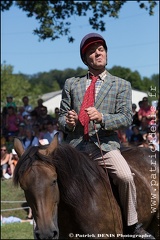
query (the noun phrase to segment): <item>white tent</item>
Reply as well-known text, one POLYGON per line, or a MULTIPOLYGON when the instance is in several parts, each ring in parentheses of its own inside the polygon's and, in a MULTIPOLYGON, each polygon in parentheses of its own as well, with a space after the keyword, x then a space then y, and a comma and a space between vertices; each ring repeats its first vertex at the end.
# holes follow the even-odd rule
POLYGON ((139 109, 139 103, 138 105, 139 101, 140 101, 144 98, 142 97, 147 97, 147 94, 146 93, 141 91, 135 90, 132 89, 132 103, 136 104, 137 108, 136 109, 137 112, 139 109))
POLYGON ((56 107, 60 108, 60 103, 62 96, 62 90, 58 91, 47 93, 41 96, 41 98, 42 98, 44 102, 43 101, 43 105, 47 107, 48 111, 48 113, 54 113, 56 107))

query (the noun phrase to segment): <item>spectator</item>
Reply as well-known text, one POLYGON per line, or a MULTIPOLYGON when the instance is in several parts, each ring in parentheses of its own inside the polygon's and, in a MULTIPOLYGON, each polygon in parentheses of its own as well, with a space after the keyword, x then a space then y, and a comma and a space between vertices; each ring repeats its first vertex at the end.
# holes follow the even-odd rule
POLYGON ((141 120, 141 124, 139 128, 139 130, 143 137, 148 131, 149 127, 147 120, 145 116, 143 116, 141 120))
POLYGON ((27 115, 25 114, 30 115, 30 112, 33 110, 31 105, 29 104, 29 100, 28 96, 24 96, 22 99, 23 103, 23 111, 22 116, 27 115))
POLYGON ((16 135, 17 135, 18 131, 19 120, 16 113, 14 108, 13 106, 9 106, 8 109, 6 117, 6 126, 7 132, 10 132, 16 135))
POLYGON ((37 118, 38 120, 38 115, 36 111, 34 109, 30 114, 30 118, 31 116, 30 121, 31 126, 36 125, 34 124, 38 124, 37 118))
POLYGON ((18 109, 17 114, 21 116, 23 119, 22 113, 23 115, 24 109, 24 108, 25 107, 22 106, 18 107, 18 109))
POLYGON ((29 219, 23 220, 17 217, 11 216, 7 217, 3 217, 1 214, 1 225, 4 224, 16 223, 31 222, 31 220, 29 219))
POLYGON ((37 116, 40 115, 41 107, 45 106, 43 104, 43 99, 38 99, 37 102, 38 105, 34 108, 34 110, 37 114, 37 116))
POLYGON ((55 109, 54 116, 55 114, 55 118, 58 122, 59 114, 59 108, 57 106, 55 109))
POLYGON ((10 153, 10 157, 9 161, 10 169, 11 176, 12 178, 14 173, 15 167, 16 165, 19 159, 19 158, 15 150, 13 149, 12 148, 12 153, 10 153))
POLYGON ((13 102, 13 96, 12 95, 8 95, 6 98, 7 104, 6 102, 6 106, 7 108, 11 106, 14 107, 14 108, 16 112, 17 108, 15 102, 13 102))
POLYGON ((125 131, 126 137, 128 141, 129 142, 130 142, 132 134, 133 134, 132 127, 132 125, 137 125, 139 127, 141 123, 138 118, 138 112, 136 111, 137 105, 133 103, 132 106, 132 114, 133 112, 132 119, 133 119, 132 124, 131 126, 127 127, 125 131))
POLYGON ((39 140, 44 138, 44 132, 40 130, 40 124, 36 123, 37 124, 34 124, 32 128, 33 128, 34 136, 36 136, 39 140))
POLYGON ((28 214, 26 218, 28 220, 32 220, 33 219, 32 212, 31 208, 29 208, 28 214))
POLYGON ((132 115, 133 120, 132 124, 135 125, 140 126, 141 123, 138 117, 138 112, 136 111, 137 105, 133 103, 132 105, 132 109, 133 117, 132 115))
POLYGON ((1 126, 1 146, 6 144, 6 139, 4 135, 3 134, 3 130, 1 126))
POLYGON ((153 107, 149 105, 148 100, 147 96, 146 98, 145 96, 142 101, 143 102, 142 107, 139 109, 138 114, 138 118, 140 122, 142 119, 142 117, 146 117, 147 122, 148 126, 152 124, 152 120, 156 119, 155 118, 155 112, 153 107))
POLYGON ((143 101, 142 100, 138 102, 139 108, 140 109, 141 109, 143 105, 143 101))
POLYGON ((21 107, 18 108, 17 116, 17 120, 19 124, 22 123, 24 123, 24 119, 22 115, 23 111, 23 108, 21 107))
POLYGON ((38 123, 37 118, 37 114, 35 110, 31 111, 29 115, 26 111, 23 115, 24 121, 24 122, 26 126, 28 126, 32 127, 33 125, 38 123))
POLYGON ((5 137, 7 137, 6 121, 7 111, 7 107, 3 107, 2 109, 1 116, 1 122, 2 132, 5 137))
POLYGON ((7 149, 6 145, 2 145, 1 148, 1 173, 2 179, 9 179, 11 176, 7 173, 9 164, 10 155, 7 151, 7 149))
POLYGON ((7 138, 6 144, 8 153, 11 153, 13 148, 14 148, 14 138, 15 134, 11 132, 9 132, 7 138))
POLYGON ((59 134, 59 143, 62 143, 63 142, 65 137, 65 133, 61 130, 57 121, 56 119, 57 130, 59 134))
POLYGON ((38 146, 39 144, 38 138, 33 135, 33 130, 30 126, 26 126, 25 129, 25 136, 22 141, 23 146, 25 150, 29 147, 32 146, 38 146))
POLYGON ((134 125, 133 125, 132 129, 133 133, 131 137, 130 143, 136 146, 138 146, 142 144, 143 144, 144 140, 142 135, 139 131, 139 130, 138 126, 134 125))
POLYGON ((48 113, 47 107, 46 106, 42 106, 44 107, 41 107, 40 111, 40 115, 37 120, 37 122, 41 125, 47 124, 47 122, 53 122, 54 118, 49 114, 48 113))
POLYGON ((20 123, 19 126, 17 137, 21 140, 23 140, 25 136, 25 123, 20 123))
MULTIPOLYGON (((46 134, 45 133, 43 138, 48 140, 49 143, 51 143, 52 139, 53 139, 55 134, 58 132, 57 124, 55 121, 54 123, 51 121, 47 123, 47 130, 48 130, 46 134)), ((59 143, 63 141, 62 140, 61 135, 58 135, 58 139, 59 143)))
POLYGON ((26 112, 24 112, 23 115, 24 122, 26 126, 28 126, 32 127, 31 116, 26 112))
POLYGON ((43 124, 38 123, 39 127, 39 130, 44 137, 45 132, 46 134, 48 130, 47 129, 47 121, 43 124))

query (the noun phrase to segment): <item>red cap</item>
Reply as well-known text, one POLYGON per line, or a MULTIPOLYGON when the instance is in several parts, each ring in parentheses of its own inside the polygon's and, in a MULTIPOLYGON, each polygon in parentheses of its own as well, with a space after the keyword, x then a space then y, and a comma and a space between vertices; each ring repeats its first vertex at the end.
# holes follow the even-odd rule
POLYGON ((82 40, 80 46, 80 53, 82 61, 85 63, 84 59, 85 55, 85 53, 87 49, 91 44, 98 43, 98 42, 102 43, 102 44, 106 50, 107 52, 107 47, 106 43, 104 39, 100 34, 94 33, 90 33, 86 35, 82 40))
POLYGON ((87 48, 91 45, 95 43, 102 43, 103 45, 103 40, 91 40, 88 44, 84 45, 82 49, 82 54, 84 55, 87 50, 87 48))

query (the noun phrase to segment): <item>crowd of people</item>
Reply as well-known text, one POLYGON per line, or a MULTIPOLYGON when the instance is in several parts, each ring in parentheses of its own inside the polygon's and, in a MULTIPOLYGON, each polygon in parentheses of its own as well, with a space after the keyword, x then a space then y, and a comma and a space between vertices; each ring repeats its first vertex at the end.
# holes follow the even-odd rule
POLYGON ((18 107, 14 101, 12 96, 8 95, 6 98, 6 105, 3 109, 1 116, 1 175, 2 179, 7 179, 12 178, 15 166, 18 160, 18 156, 14 149, 14 137, 18 137, 22 142, 23 146, 25 150, 31 146, 37 146, 40 144, 49 144, 52 140, 55 134, 59 131, 58 140, 59 140, 60 144, 63 140, 63 133, 59 130, 58 125, 58 119, 59 107, 55 108, 54 116, 48 113, 47 107, 43 105, 43 100, 38 98, 37 102, 37 106, 33 108, 29 101, 28 95, 22 98, 22 106, 18 107))
MULTIPOLYGON (((1 180, 9 179, 13 177, 14 170, 19 158, 14 148, 14 137, 18 137, 22 142, 23 146, 25 150, 31 146, 35 146, 49 144, 52 140, 57 131, 59 131, 58 140, 60 144, 63 140, 63 133, 59 130, 58 125, 58 121, 59 107, 55 108, 54 117, 48 113, 47 107, 43 105, 43 100, 38 98, 37 102, 37 106, 34 108, 30 105, 28 96, 24 96, 22 99, 22 106, 18 107, 13 100, 13 96, 9 95, 5 98, 7 102, 1 114, 1 180)), ((30 208, 29 209, 28 214, 26 218, 28 220, 32 220, 32 212, 30 208)))
POLYGON ((131 126, 127 128, 118 130, 118 133, 120 141, 122 146, 130 146, 149 147, 155 150, 159 151, 159 101, 156 107, 149 104, 148 99, 149 98, 145 97, 139 102, 139 109, 140 110, 136 111, 137 107, 133 102, 132 107, 133 117, 133 121, 131 126))
MULTIPOLYGON (((14 169, 18 159, 17 153, 15 152, 13 144, 15 135, 22 141, 24 149, 26 149, 30 146, 36 146, 40 144, 49 144, 52 140, 54 136, 58 130, 59 134, 58 137, 59 143, 63 142, 65 135, 59 128, 58 124, 58 120, 59 108, 55 108, 54 117, 48 113, 47 107, 43 105, 43 99, 37 99, 37 105, 34 109, 29 103, 29 99, 26 95, 22 98, 23 106, 17 107, 15 102, 13 102, 13 98, 10 94, 6 98, 7 102, 1 114, 1 175, 2 179, 10 179, 13 175, 14 169)), ((140 110, 136 111, 137 107, 133 102, 132 106, 133 116, 133 121, 131 126, 127 128, 117 130, 120 142, 122 147, 125 146, 131 145, 143 147, 153 147, 159 152, 159 127, 158 104, 156 108, 148 104, 148 97, 144 97, 139 103, 139 109, 140 110), (151 131, 151 127, 154 125, 155 127, 155 132, 151 131)))

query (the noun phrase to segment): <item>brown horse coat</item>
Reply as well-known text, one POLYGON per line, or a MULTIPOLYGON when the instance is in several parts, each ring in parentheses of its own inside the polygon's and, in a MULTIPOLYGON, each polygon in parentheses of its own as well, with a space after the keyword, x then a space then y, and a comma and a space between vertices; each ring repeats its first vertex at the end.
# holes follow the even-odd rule
MULTIPOLYGON (((79 152, 75 149, 68 145, 59 145, 56 137, 49 146, 41 147, 33 147, 25 152, 20 141, 15 138, 14 147, 20 158, 15 170, 13 182, 17 185, 19 182, 24 191, 28 203, 32 209, 34 218, 36 222, 35 237, 39 239, 53 239, 58 237, 67 239, 74 236, 78 238, 85 237, 91 238, 120 239, 121 234, 123 236, 121 211, 117 201, 112 199, 108 191, 109 187, 104 170, 94 162, 85 154, 79 152), (59 199, 59 191, 60 193, 60 202, 59 199)), ((122 152, 122 154, 128 162, 134 175, 137 192, 137 208, 139 221, 143 223, 145 228, 149 227, 154 217, 159 205, 158 192, 159 169, 158 164, 158 152, 152 153, 150 149, 140 148, 131 148, 122 152)))

